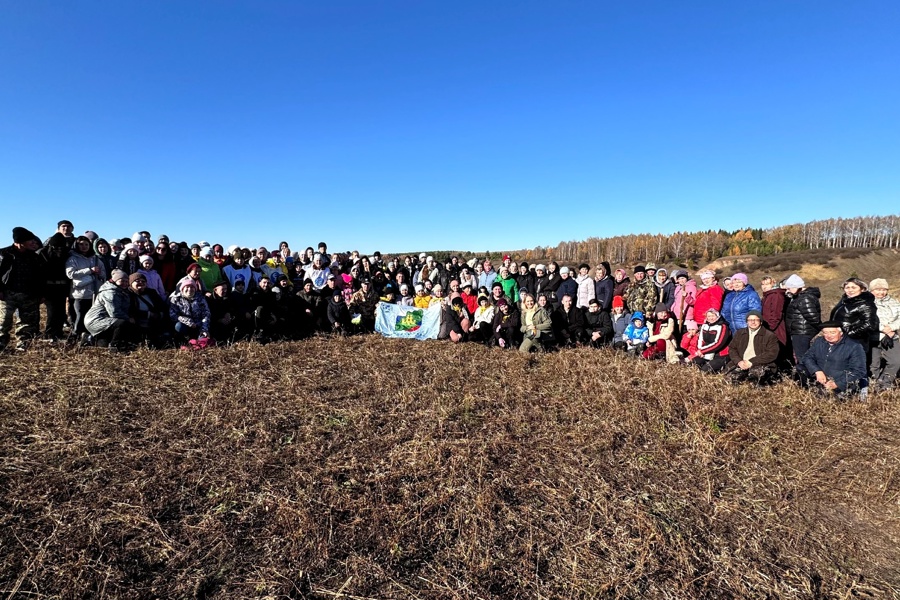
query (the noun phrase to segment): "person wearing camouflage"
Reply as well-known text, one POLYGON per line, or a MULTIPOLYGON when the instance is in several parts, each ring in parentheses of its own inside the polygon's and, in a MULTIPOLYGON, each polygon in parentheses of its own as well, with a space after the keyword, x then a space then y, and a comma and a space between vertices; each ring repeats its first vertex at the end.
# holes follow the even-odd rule
POLYGON ((17 226, 13 231, 13 244, 0 250, 0 350, 4 349, 9 343, 14 316, 18 310, 19 321, 16 331, 17 342, 16 351, 24 351, 29 341, 36 337, 39 331, 40 319, 40 305, 43 299, 43 280, 40 261, 36 253, 40 245, 39 239, 27 229, 17 226))

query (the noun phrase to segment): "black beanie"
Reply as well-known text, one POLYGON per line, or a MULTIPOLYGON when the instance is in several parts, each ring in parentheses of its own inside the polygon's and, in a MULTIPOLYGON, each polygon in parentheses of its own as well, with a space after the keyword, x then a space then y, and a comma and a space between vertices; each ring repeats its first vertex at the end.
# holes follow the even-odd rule
POLYGON ((27 229, 23 227, 15 227, 12 231, 14 243, 23 244, 29 241, 38 239, 36 235, 27 229))

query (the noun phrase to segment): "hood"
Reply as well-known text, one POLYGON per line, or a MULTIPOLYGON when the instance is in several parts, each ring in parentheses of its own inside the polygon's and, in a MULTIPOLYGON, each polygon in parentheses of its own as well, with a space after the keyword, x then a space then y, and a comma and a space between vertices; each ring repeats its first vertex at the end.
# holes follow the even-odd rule
POLYGON ((633 320, 640 319, 645 325, 646 323, 646 319, 645 321, 644 314, 640 311, 636 311, 631 314, 630 322, 631 321, 635 321, 633 320))
MULTIPOLYGON (((102 243, 109 245, 109 243, 106 239, 102 238, 98 238, 92 243, 93 250, 95 254, 99 255, 98 248, 99 244, 102 243)), ((111 248, 110 250, 110 254, 112 252, 111 248)))

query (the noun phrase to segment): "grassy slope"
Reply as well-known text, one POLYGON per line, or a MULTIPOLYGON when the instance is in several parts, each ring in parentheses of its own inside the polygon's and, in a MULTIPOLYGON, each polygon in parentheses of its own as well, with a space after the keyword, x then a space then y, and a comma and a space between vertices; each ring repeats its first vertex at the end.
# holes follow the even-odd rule
POLYGON ((362 339, 318 340, 268 346, 240 345, 199 354, 139 352, 124 358, 89 352, 0 357, 0 594, 22 597, 304 597, 455 598, 497 597, 646 598, 790 598, 897 597, 900 593, 900 417, 897 392, 865 404, 840 404, 814 398, 786 384, 764 391, 726 386, 721 378, 583 349, 533 357, 434 342, 403 342, 373 336, 362 339))

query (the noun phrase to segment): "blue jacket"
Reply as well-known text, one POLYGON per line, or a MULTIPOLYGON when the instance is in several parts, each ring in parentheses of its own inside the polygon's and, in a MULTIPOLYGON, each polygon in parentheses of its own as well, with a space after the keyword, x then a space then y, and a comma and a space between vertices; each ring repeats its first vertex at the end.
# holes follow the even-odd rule
POLYGON ((732 332, 747 327, 746 318, 747 314, 752 310, 762 311, 762 306, 761 301, 753 286, 748 284, 744 289, 738 292, 733 291, 725 295, 721 313, 728 324, 732 332))
POLYGON ((827 377, 833 379, 839 391, 857 391, 867 374, 865 349, 857 342, 845 335, 838 343, 831 345, 822 337, 816 338, 807 352, 799 362, 811 377, 818 371, 823 371, 827 377))
POLYGON ((563 280, 562 280, 556 292, 557 303, 561 300, 563 296, 568 295, 573 299, 573 305, 577 299, 578 285, 576 281, 570 276, 563 280))
POLYGON ((639 311, 635 311, 631 316, 631 321, 625 329, 623 336, 623 341, 630 341, 634 343, 647 343, 650 333, 645 321, 644 320, 644 315, 639 311), (634 321, 640 319, 642 323, 641 327, 635 326, 634 321))

